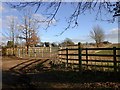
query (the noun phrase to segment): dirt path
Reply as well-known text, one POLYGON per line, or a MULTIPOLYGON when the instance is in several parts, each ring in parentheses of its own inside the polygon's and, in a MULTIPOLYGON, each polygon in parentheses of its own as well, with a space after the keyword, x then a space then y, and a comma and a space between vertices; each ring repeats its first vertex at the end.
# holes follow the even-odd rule
POLYGON ((17 65, 26 61, 29 61, 26 59, 21 59, 21 60, 17 58, 7 57, 2 57, 2 70, 5 71, 3 70, 8 70, 13 67, 17 65))
MULTIPOLYGON (((96 90, 97 88, 101 90, 102 88, 105 90, 105 89, 116 90, 120 90, 120 75, 116 76, 118 75, 111 74, 107 75, 108 74, 97 72, 99 73, 89 72, 83 72, 81 75, 79 72, 69 71, 51 70, 53 69, 47 71, 40 68, 40 66, 35 66, 37 67, 33 70, 37 70, 40 72, 35 72, 37 73, 31 71, 31 73, 27 72, 25 73, 21 73, 10 70, 10 68, 14 67, 14 68, 18 67, 17 68, 21 66, 21 63, 25 63, 24 65, 22 64, 22 67, 25 67, 27 64, 27 66, 35 60, 28 60, 13 58, 7 57, 3 57, 2 60, 2 71, 3 69, 2 76, 2 90, 15 90, 19 89, 24 90, 41 90, 42 88, 48 90, 52 89, 67 88, 83 88, 83 90, 90 89, 88 88, 96 90)), ((42 65, 46 63, 47 61, 47 59, 44 59, 44 61, 40 61, 42 65)))
POLYGON ((49 60, 50 59, 27 59, 29 60, 25 59, 21 59, 13 57, 2 57, 2 86, 3 90, 6 89, 4 90, 8 89, 9 90, 11 88, 22 88, 20 87, 25 88, 30 88, 30 89, 34 87, 30 84, 31 80, 29 76, 23 71, 26 70, 27 70, 36 64, 41 63, 43 63, 49 60))
POLYGON ((26 69, 35 65, 39 63, 45 62, 49 60, 50 59, 21 59, 17 58, 13 57, 15 58, 9 57, 2 57, 2 71, 11 70, 19 70, 20 71, 26 69))

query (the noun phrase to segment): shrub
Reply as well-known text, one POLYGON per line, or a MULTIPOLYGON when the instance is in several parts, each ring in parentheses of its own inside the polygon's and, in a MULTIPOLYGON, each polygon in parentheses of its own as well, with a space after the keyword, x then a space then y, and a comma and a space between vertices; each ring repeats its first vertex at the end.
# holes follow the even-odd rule
POLYGON ((7 47, 2 47, 2 56, 6 55, 6 53, 7 47))

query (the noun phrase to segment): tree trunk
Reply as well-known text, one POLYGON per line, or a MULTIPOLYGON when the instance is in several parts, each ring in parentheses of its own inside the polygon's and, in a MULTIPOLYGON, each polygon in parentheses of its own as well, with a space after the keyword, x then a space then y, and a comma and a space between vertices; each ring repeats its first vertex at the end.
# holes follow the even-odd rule
POLYGON ((96 46, 99 47, 98 44, 97 40, 96 42, 96 46))
POLYGON ((29 50, 29 45, 27 45, 27 55, 29 50))

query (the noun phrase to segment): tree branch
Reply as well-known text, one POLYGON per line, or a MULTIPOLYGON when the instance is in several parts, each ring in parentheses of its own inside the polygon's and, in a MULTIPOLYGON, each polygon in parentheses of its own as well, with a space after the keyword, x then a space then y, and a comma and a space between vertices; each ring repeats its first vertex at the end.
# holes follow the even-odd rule
MULTIPOLYGON (((103 12, 107 11, 106 12, 105 17, 106 15, 110 16, 107 14, 111 14, 114 13, 113 6, 114 8, 114 3, 109 1, 99 2, 99 3, 97 2, 101 0, 91 0, 91 2, 72 2, 71 5, 74 5, 72 4, 77 3, 77 6, 75 7, 75 11, 74 9, 72 16, 71 14, 68 21, 67 20, 68 25, 66 26, 65 30, 60 33, 60 35, 64 33, 67 30, 72 27, 73 28, 79 25, 78 24, 79 15, 84 14, 86 14, 84 13, 88 11, 90 12, 95 10, 96 14, 96 19, 97 21, 100 17, 100 20, 105 21, 109 21, 109 22, 112 20, 108 19, 110 20, 104 20, 102 16, 105 14, 103 12)), ((16 8, 20 8, 21 9, 28 6, 37 6, 35 12, 35 13, 39 10, 41 5, 46 6, 48 7, 45 7, 45 12, 47 16, 46 20, 45 21, 41 21, 41 23, 45 22, 47 23, 47 27, 44 29, 47 30, 48 28, 48 26, 49 28, 51 24, 54 19, 56 20, 56 16, 58 12, 58 11, 60 8, 62 0, 61 0, 58 2, 51 2, 45 3, 47 2, 42 2, 44 0, 39 1, 41 2, 22 2, 13 4, 14 3, 9 3, 12 7, 16 8)), ((112 21, 112 22, 114 21, 114 17, 112 21)))

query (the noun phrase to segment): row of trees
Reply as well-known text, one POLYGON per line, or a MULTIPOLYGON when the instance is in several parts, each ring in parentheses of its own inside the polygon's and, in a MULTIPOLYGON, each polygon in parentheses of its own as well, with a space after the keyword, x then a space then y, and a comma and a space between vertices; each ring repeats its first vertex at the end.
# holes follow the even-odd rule
POLYGON ((74 45, 75 44, 70 38, 66 38, 63 42, 59 43, 53 42, 54 43, 46 42, 40 42, 40 45, 36 45, 39 47, 45 47, 43 46, 47 47, 51 47, 49 46, 54 47, 65 46, 70 45, 74 45))
POLYGON ((19 16, 19 22, 17 18, 18 17, 12 16, 8 17, 7 20, 7 24, 9 28, 10 36, 10 41, 7 43, 13 43, 13 50, 14 52, 14 48, 16 43, 18 44, 18 40, 25 41, 25 44, 27 48, 27 54, 28 52, 29 46, 35 46, 36 44, 40 42, 40 38, 38 37, 38 33, 39 23, 37 23, 37 21, 35 19, 34 15, 27 9, 23 12, 23 16, 20 18, 19 16))
MULTIPOLYGON (((105 37, 105 33, 103 29, 98 25, 97 25, 93 27, 91 31, 90 29, 89 37, 90 35, 90 38, 94 40, 96 44, 96 45, 98 48, 100 44, 104 41, 105 37)), ((60 42, 60 46, 74 45, 74 43, 71 39, 67 38, 61 43, 60 42)))
MULTIPOLYGON (((96 26, 92 27, 94 28, 90 31, 90 36, 96 43, 97 47, 98 47, 100 43, 104 41, 105 35, 103 29, 98 25, 96 26)), ((74 45, 75 44, 71 39, 67 38, 65 40, 57 45, 54 41, 53 43, 46 42, 42 43, 44 42, 40 42, 40 47, 41 46, 44 46, 49 47, 51 45, 53 47, 61 46, 74 45)), ((37 36, 33 36, 30 38, 28 38, 28 45, 26 42, 26 46, 29 45, 39 46, 39 45, 35 45, 37 44, 37 39, 38 41, 37 36)), ((14 46, 14 42, 12 41, 8 41, 7 46, 9 47, 13 47, 14 46)), ((18 37, 24 39, 26 38, 23 37, 18 37)))
MULTIPOLYGON (((103 29, 98 25, 97 25, 93 27, 91 31, 90 29, 89 37, 90 35, 90 38, 94 40, 96 44, 96 45, 98 48, 100 44, 104 41, 105 37, 105 33, 103 29)), ((71 39, 67 38, 60 44, 61 46, 74 45, 74 43, 71 39)))

